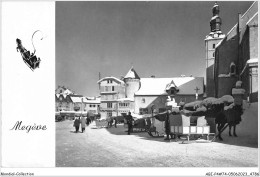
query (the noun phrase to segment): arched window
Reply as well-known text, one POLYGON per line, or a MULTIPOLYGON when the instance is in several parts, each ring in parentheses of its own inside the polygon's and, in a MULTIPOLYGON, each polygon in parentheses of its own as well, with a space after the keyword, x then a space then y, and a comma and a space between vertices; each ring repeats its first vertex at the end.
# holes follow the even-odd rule
POLYGON ((215 44, 213 44, 213 50, 215 48, 215 44))
POLYGON ((235 75, 236 73, 236 66, 234 62, 233 61, 230 65, 230 75, 235 75))

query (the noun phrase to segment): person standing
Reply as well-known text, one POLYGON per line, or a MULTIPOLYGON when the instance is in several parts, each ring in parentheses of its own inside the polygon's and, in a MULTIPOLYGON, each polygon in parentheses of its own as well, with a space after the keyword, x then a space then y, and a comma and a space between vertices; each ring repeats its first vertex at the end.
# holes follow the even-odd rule
POLYGON ((117 127, 117 120, 118 119, 114 118, 114 123, 116 129, 117 127))
POLYGON ((74 126, 77 134, 78 130, 79 132, 80 121, 78 117, 76 117, 74 122, 74 126))
POLYGON ((91 120, 88 116, 87 118, 87 122, 86 123, 88 127, 91 121, 89 120, 91 120))
POLYGON ((80 120, 82 132, 82 134, 85 130, 86 124, 86 120, 82 115, 80 120))
POLYGON ((131 112, 129 112, 127 116, 128 132, 128 135, 130 135, 130 133, 132 130, 133 126, 133 122, 134 120, 131 114, 131 112))
POLYGON ((163 140, 170 140, 169 135, 170 137, 170 122, 169 118, 170 110, 168 110, 166 116, 165 124, 165 128, 166 138, 163 140))

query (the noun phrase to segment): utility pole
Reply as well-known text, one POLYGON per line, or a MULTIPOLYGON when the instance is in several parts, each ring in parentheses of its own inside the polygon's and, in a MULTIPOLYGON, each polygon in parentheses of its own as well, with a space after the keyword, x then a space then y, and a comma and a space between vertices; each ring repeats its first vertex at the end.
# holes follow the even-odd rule
MULTIPOLYGON (((99 71, 99 81, 101 78, 101 73, 99 71)), ((99 84, 99 92, 101 88, 100 86, 100 82, 99 84)))

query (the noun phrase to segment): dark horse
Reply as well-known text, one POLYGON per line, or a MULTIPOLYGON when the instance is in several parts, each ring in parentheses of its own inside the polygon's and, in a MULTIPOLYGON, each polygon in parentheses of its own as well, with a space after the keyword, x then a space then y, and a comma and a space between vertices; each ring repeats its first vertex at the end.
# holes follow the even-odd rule
POLYGON ((224 104, 220 104, 215 107, 217 112, 215 122, 217 125, 218 133, 217 138, 218 136, 219 140, 223 141, 223 138, 221 137, 221 133, 224 131, 227 126, 229 126, 229 136, 232 136, 231 131, 232 126, 233 128, 233 133, 234 137, 237 137, 236 130, 236 125, 240 123, 241 119, 241 116, 243 112, 242 110, 242 106, 239 106, 237 105, 232 108, 225 110, 224 109, 224 104))

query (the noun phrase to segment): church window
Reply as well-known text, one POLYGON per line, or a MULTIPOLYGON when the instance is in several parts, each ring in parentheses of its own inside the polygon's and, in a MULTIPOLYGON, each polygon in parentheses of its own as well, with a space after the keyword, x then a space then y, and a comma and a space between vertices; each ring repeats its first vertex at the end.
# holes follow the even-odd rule
POLYGON ((214 43, 212 48, 214 49, 215 48, 215 44, 214 43))
POLYGON ((230 75, 235 75, 236 73, 236 66, 233 61, 230 65, 230 75))
POLYGON ((112 91, 114 91, 114 86, 112 86, 112 91))

